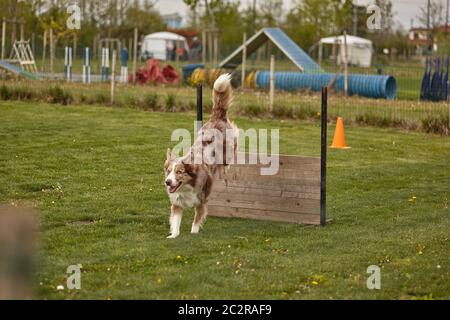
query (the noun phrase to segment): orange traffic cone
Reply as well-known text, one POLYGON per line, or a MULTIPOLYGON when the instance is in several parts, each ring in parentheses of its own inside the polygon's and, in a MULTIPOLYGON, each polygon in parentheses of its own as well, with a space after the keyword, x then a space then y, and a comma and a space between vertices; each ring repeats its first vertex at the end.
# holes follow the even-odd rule
POLYGON ((350 147, 346 145, 345 141, 344 128, 343 121, 342 117, 338 117, 334 135, 333 142, 331 146, 331 148, 345 149, 349 149, 350 147))

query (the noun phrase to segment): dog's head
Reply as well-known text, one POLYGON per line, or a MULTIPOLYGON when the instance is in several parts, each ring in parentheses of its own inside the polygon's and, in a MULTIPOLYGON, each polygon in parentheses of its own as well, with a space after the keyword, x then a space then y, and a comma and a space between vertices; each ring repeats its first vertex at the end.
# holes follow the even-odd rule
POLYGON ((184 158, 173 158, 171 152, 170 147, 167 151, 165 165, 164 163, 165 178, 165 182, 166 188, 168 193, 174 193, 188 183, 194 187, 196 175, 196 166, 183 162, 184 158))

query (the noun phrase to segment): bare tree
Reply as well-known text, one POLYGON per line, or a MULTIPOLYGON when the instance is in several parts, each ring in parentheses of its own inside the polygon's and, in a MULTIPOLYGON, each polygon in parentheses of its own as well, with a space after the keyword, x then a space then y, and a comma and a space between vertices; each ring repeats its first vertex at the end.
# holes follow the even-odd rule
POLYGON ((277 26, 279 23, 283 15, 283 1, 281 0, 267 0, 260 3, 260 13, 261 23, 266 26, 277 26))
MULTIPOLYGON (((429 26, 432 33, 435 33, 436 29, 444 24, 445 22, 444 12, 445 12, 443 4, 439 1, 435 0, 430 0, 429 21, 429 26)), ((427 5, 420 7, 420 15, 416 17, 420 23, 425 27, 428 27, 428 9, 427 5)))

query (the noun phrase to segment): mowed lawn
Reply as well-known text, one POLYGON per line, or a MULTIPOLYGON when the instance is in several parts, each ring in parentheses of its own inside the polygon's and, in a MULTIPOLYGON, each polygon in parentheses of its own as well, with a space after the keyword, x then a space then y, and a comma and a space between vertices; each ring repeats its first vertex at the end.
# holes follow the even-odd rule
MULTIPOLYGON (((0 102, 0 202, 37 206, 39 212, 40 244, 35 270, 35 298, 62 299, 167 299, 259 298, 264 299, 412 299, 419 298, 450 299, 450 138, 402 131, 355 127, 346 127, 346 138, 351 150, 328 150, 328 214, 332 221, 325 228, 261 221, 209 217, 201 234, 189 234, 193 213, 192 209, 184 215, 181 234, 176 240, 165 239, 168 234, 169 203, 163 187, 163 166, 166 148, 176 143, 170 141, 172 129, 179 128, 193 129, 194 113, 157 113, 129 109, 88 106, 60 106, 32 103, 0 102), (81 289, 57 291, 57 285, 66 285, 66 268, 73 264, 82 264, 81 289), (368 265, 379 265, 381 269, 381 290, 368 290, 366 285, 368 265)), ((318 125, 299 121, 262 120, 237 118, 235 122, 242 128, 280 128, 281 152, 286 154, 319 155, 320 129, 318 125)), ((329 126, 330 143, 334 127, 329 126)))

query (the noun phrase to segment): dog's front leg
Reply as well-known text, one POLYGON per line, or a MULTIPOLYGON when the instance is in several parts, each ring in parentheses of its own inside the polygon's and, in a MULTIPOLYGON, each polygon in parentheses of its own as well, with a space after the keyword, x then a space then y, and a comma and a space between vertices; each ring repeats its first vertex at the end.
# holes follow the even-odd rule
POLYGON ((170 235, 166 238, 175 238, 179 235, 180 231, 180 227, 182 218, 182 212, 183 212, 182 208, 175 205, 171 205, 170 225, 170 235))

